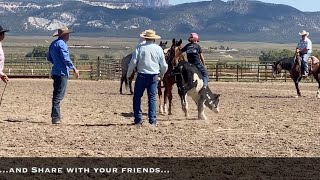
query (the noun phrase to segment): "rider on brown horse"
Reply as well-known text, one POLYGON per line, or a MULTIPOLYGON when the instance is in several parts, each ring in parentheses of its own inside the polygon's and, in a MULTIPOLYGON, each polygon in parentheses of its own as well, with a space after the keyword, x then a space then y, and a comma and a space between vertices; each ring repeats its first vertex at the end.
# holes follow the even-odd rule
POLYGON ((301 35, 301 39, 297 45, 296 50, 296 51, 298 54, 299 52, 302 59, 302 63, 301 61, 303 73, 302 74, 303 77, 307 77, 309 75, 308 60, 311 55, 312 51, 312 44, 311 40, 307 37, 309 34, 309 32, 306 32, 304 29, 303 31, 298 34, 301 35))

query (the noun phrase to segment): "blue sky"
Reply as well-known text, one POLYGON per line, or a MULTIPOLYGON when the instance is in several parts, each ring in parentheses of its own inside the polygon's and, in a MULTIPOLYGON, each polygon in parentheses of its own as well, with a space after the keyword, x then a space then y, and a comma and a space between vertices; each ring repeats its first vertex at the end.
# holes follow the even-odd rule
MULTIPOLYGON (((320 11, 320 0, 259 0, 261 1, 269 3, 284 4, 294 7, 302 11, 320 11)), ((172 4, 177 4, 189 2, 198 2, 202 0, 170 0, 168 1, 172 4)), ((222 1, 226 1, 228 0, 224 0, 222 1)))

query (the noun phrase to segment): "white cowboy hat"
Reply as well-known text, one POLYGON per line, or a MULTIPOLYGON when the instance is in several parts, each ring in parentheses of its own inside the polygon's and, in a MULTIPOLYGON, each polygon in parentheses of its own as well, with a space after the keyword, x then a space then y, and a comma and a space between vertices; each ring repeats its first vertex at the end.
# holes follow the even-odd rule
POLYGON ((310 33, 305 30, 302 30, 302 32, 299 32, 299 35, 303 36, 301 35, 307 35, 308 37, 309 34, 310 33))
POLYGON ((158 35, 155 34, 157 33, 153 30, 149 29, 150 30, 147 30, 141 33, 140 36, 141 37, 147 39, 158 39, 162 38, 158 35))
POLYGON ((74 32, 71 30, 67 28, 69 27, 61 27, 63 28, 59 28, 53 35, 53 37, 58 36, 60 36, 74 32))

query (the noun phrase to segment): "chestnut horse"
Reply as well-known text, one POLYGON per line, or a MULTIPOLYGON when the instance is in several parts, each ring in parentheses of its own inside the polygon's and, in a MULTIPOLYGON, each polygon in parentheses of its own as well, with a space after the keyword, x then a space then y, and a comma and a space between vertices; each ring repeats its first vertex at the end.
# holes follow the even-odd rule
MULTIPOLYGON (((129 83, 130 92, 131 96, 133 94, 132 85, 132 81, 135 75, 135 70, 132 74, 130 79, 132 80, 127 80, 127 74, 128 66, 130 62, 132 57, 132 53, 130 53, 130 54, 124 57, 121 61, 121 73, 122 71, 120 86, 120 94, 122 94, 122 86, 124 81, 125 85, 126 89, 127 89, 129 83)), ((167 41, 165 42, 160 41, 159 47, 160 46, 164 50, 166 49, 167 41)))
MULTIPOLYGON (((297 96, 295 97, 301 97, 301 93, 299 87, 299 82, 301 81, 302 77, 301 61, 302 59, 299 54, 299 52, 296 52, 294 57, 292 58, 285 58, 281 59, 276 62, 273 62, 272 68, 272 72, 274 77, 279 74, 280 74, 282 69, 287 70, 289 71, 292 79, 294 81, 297 92, 297 96)), ((309 60, 309 64, 310 70, 309 69, 310 74, 312 74, 318 83, 318 86, 317 97, 320 98, 320 71, 318 58, 311 56, 309 60)))
MULTIPOLYGON (((166 61, 168 65, 168 69, 163 78, 160 82, 159 80, 158 88, 159 106, 159 111, 161 114, 165 114, 172 115, 172 92, 173 86, 176 82, 175 77, 171 75, 173 68, 172 64, 170 63, 172 59, 173 58, 174 58, 170 52, 171 50, 171 48, 170 48, 166 54, 165 57, 166 57, 166 61), (162 87, 165 87, 164 88, 164 94, 163 96, 164 104, 162 104, 162 87), (167 109, 167 106, 167 101, 169 101, 169 105, 167 109), (162 85, 163 82, 163 86, 162 85)), ((173 38, 171 47, 179 46, 181 46, 182 42, 182 40, 176 41, 175 38, 173 38)))

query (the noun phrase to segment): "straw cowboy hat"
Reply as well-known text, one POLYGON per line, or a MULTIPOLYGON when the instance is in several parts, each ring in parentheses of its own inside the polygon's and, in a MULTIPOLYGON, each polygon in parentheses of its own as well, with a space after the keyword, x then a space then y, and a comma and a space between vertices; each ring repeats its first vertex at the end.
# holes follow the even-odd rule
POLYGON ((309 32, 308 32, 305 30, 301 31, 303 32, 299 32, 299 35, 303 36, 301 35, 305 35, 309 36, 309 32))
POLYGON ((57 36, 61 36, 66 34, 73 33, 73 31, 69 29, 67 28, 69 27, 61 27, 63 28, 59 28, 53 35, 53 37, 57 36))
POLYGON ((10 30, 3 29, 3 28, 0 24, 0 33, 8 32, 10 30))
POLYGON ((156 32, 154 30, 148 29, 150 30, 146 30, 140 34, 140 37, 147 39, 159 39, 162 38, 158 35, 156 35, 156 32))

